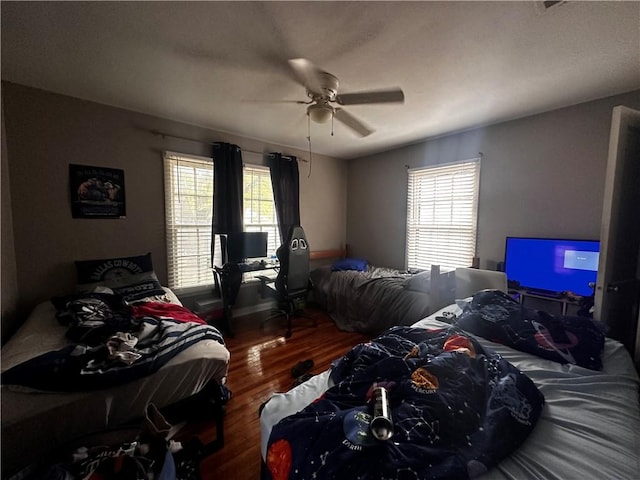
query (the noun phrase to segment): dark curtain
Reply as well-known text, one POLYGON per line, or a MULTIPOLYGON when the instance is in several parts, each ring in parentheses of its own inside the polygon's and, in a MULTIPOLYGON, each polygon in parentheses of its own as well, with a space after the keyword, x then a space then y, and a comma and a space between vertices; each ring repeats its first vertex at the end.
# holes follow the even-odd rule
POLYGON ((211 256, 214 260, 215 234, 243 232, 243 166, 241 150, 239 146, 226 143, 215 143, 213 147, 212 155, 214 162, 214 187, 211 256))
POLYGON ((288 157, 284 157, 279 153, 272 153, 269 161, 270 173, 273 189, 275 205, 279 224, 279 230, 281 243, 284 243, 291 227, 295 226, 300 224, 299 191, 299 176, 298 163, 295 156, 288 157))

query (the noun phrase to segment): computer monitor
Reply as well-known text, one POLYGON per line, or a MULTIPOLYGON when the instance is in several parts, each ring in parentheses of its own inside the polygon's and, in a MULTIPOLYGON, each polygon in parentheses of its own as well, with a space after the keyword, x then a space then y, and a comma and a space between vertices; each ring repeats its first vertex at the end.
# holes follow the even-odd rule
POLYGON ((267 256, 267 246, 268 232, 239 232, 237 233, 231 233, 227 234, 226 245, 227 257, 226 261, 230 263, 241 263, 250 258, 263 258, 267 256))

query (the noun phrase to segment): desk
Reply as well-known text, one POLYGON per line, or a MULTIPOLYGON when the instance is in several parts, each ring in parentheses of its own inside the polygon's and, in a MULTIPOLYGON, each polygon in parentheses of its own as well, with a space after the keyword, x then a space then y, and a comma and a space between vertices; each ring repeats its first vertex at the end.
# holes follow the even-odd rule
POLYGON ((216 287, 219 291, 223 302, 223 321, 222 328, 226 334, 232 337, 235 335, 232 325, 233 315, 232 309, 235 304, 242 282, 242 273, 270 270, 279 268, 279 263, 271 261, 253 261, 255 262, 237 263, 228 263, 221 267, 215 267, 213 268, 216 287))

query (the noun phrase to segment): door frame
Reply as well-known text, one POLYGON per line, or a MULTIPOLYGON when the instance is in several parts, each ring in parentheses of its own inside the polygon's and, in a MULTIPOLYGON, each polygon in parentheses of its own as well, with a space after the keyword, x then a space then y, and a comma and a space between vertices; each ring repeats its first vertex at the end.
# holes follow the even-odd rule
MULTIPOLYGON (((600 240, 601 244, 597 280, 594 298, 594 318, 608 324, 608 314, 605 308, 607 301, 606 295, 612 295, 606 291, 611 281, 626 279, 611 279, 613 268, 611 262, 615 255, 616 242, 610 242, 611 225, 616 225, 619 220, 623 178, 625 151, 629 142, 629 127, 640 128, 640 111, 623 106, 617 106, 613 108, 605 182, 600 240)), ((640 367, 640 312, 636 311, 635 317, 628 320, 635 323, 634 338, 626 339, 627 346, 631 349, 637 367, 640 367)), ((640 251, 636 262, 640 263, 640 251)), ((639 264, 636 273, 636 278, 638 275, 639 264)))

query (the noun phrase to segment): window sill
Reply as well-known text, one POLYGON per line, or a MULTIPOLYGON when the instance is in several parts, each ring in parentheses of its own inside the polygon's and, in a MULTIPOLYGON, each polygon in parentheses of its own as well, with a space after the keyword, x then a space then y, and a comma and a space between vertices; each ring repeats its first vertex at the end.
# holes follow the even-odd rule
POLYGON ((210 293, 215 290, 215 284, 211 284, 191 286, 192 287, 170 288, 178 297, 183 296, 193 296, 201 294, 210 293))

